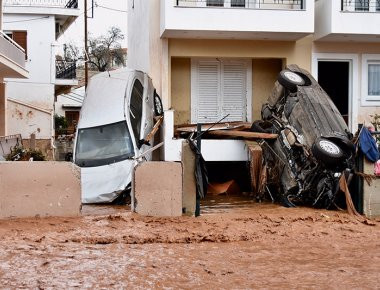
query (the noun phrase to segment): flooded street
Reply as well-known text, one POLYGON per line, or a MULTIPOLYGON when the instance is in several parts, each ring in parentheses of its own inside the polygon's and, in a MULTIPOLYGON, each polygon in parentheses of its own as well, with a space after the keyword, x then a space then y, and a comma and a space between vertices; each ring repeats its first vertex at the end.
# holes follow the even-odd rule
POLYGON ((57 218, 12 220, 0 221, 0 285, 4 288, 110 288, 131 287, 139 289, 166 288, 170 289, 181 288, 237 289, 256 288, 315 288, 377 288, 380 282, 379 268, 380 264, 380 221, 360 221, 342 212, 299 208, 288 209, 274 204, 259 204, 240 197, 227 198, 218 196, 212 198, 204 203, 201 217, 160 218, 144 217, 132 213, 124 206, 83 206, 83 217, 73 218, 57 218))

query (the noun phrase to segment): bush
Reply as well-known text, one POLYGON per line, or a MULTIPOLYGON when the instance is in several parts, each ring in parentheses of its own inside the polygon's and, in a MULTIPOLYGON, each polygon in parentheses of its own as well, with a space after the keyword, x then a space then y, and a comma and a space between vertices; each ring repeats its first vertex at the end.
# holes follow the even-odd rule
POLYGON ((64 116, 60 116, 56 114, 54 116, 55 129, 58 135, 64 134, 67 128, 68 128, 68 124, 66 118, 64 116))
POLYGON ((32 159, 33 157, 33 161, 43 161, 47 160, 43 153, 39 150, 26 149, 21 146, 16 146, 11 149, 11 153, 6 156, 6 160, 9 161, 29 161, 31 157, 32 159))

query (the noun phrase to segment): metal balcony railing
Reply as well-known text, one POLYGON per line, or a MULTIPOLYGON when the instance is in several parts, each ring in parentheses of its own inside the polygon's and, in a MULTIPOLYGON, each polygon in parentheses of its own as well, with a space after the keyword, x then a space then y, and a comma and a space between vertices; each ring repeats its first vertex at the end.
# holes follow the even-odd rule
POLYGON ((197 7, 220 8, 239 8, 262 9, 287 10, 304 10, 306 0, 175 0, 175 6, 180 7, 197 7))
POLYGON ((76 79, 76 63, 75 61, 57 60, 56 61, 56 78, 59 79, 76 79))
POLYGON ((24 68, 25 68, 25 50, 18 44, 12 39, 6 35, 3 31, 0 31, 0 54, 4 55, 5 56, 9 59, 16 63, 20 66, 24 68))
POLYGON ((28 6, 43 7, 64 8, 78 8, 78 0, 3 0, 4 6, 28 6))
POLYGON ((341 0, 341 11, 358 12, 380 12, 380 0, 341 0))

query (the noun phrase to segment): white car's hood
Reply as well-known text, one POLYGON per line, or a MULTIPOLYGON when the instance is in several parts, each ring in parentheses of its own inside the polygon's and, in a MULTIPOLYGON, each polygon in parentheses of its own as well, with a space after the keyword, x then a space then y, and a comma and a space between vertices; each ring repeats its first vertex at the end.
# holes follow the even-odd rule
POLYGON ((81 168, 81 181, 82 203, 86 204, 91 203, 108 203, 113 201, 119 194, 123 190, 124 190, 131 181, 132 172, 135 162, 134 160, 125 160, 123 161, 103 166, 91 167, 85 167, 81 168))

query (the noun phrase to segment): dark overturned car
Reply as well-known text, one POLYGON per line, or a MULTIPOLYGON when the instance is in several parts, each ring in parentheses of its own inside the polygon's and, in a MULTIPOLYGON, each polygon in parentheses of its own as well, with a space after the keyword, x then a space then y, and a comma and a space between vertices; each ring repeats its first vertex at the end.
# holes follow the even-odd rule
POLYGON ((277 133, 279 137, 272 143, 264 142, 262 146, 267 169, 267 182, 269 190, 277 193, 277 197, 285 206, 306 205, 317 207, 329 208, 335 205, 336 200, 339 189, 339 180, 343 174, 348 180, 353 171, 355 147, 351 141, 352 136, 343 118, 330 98, 309 73, 295 65, 291 65, 279 73, 278 79, 267 102, 262 108, 262 121, 255 122, 253 126, 254 131, 277 133))

